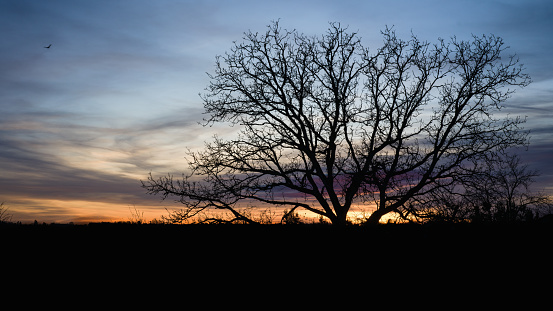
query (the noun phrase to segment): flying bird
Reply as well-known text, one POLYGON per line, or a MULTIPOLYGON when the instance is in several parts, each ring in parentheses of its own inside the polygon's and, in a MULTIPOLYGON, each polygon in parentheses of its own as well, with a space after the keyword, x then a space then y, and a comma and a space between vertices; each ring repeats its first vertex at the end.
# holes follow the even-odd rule
POLYGON ((43 47, 49 49, 52 45, 53 44, 48 44, 50 45, 43 47))

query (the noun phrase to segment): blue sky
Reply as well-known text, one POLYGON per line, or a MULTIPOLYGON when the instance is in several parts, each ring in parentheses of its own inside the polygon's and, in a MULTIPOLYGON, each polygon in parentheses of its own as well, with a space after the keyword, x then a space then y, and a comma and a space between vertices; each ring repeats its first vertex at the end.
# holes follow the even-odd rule
POLYGON ((492 33, 503 38, 510 48, 508 53, 517 53, 534 83, 515 94, 506 104, 508 113, 529 117, 525 127, 532 132, 530 149, 522 154, 523 159, 542 173, 537 185, 541 189, 553 190, 553 164, 551 160, 553 149, 553 20, 553 2, 528 0, 464 1, 172 1, 165 0, 147 1, 34 1, 0 1, 0 185, 0 201, 9 206, 15 220, 57 222, 118 219, 130 216, 128 207, 134 205, 143 210, 150 218, 164 213, 164 207, 179 208, 175 204, 144 195, 139 183, 150 171, 154 174, 179 173, 186 169, 185 148, 199 148, 216 133, 228 133, 230 129, 220 126, 204 128, 197 123, 202 120, 203 105, 198 94, 210 83, 206 73, 212 71, 216 55, 225 53, 248 30, 263 32, 270 21, 279 19, 283 27, 314 35, 322 34, 333 20, 359 32, 365 46, 377 48, 382 42, 380 30, 392 25, 400 36, 408 37, 411 32, 428 41, 455 36, 461 39, 492 33))

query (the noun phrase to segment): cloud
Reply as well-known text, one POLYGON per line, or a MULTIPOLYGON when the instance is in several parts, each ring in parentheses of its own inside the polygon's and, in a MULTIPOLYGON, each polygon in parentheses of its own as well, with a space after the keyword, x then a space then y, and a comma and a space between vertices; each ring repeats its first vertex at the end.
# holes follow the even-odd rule
POLYGON ((1 137, 0 142, 2 146, 0 153, 3 174, 0 178, 0 187, 5 194, 37 197, 54 199, 65 197, 76 199, 88 199, 97 194, 105 194, 104 200, 111 201, 111 194, 128 193, 135 194, 134 188, 129 188, 137 182, 116 174, 112 174, 84 167, 80 168, 69 164, 67 160, 55 154, 46 151, 36 151, 44 147, 41 142, 24 142, 11 140, 1 137))
MULTIPOLYGON (((128 204, 133 204, 157 206, 161 205, 158 198, 145 195, 139 183, 140 178, 145 179, 149 171, 174 171, 172 164, 178 163, 184 150, 175 150, 170 156, 181 153, 180 157, 167 159, 166 151, 177 147, 173 141, 162 138, 164 133, 175 131, 187 132, 190 121, 173 120, 164 122, 151 123, 141 128, 108 128, 81 126, 68 122, 59 115, 47 117, 40 115, 26 115, 18 116, 11 114, 11 120, 3 120, 0 137, 0 200, 12 205, 16 202, 18 207, 11 210, 37 210, 23 204, 31 202, 31 206, 42 206, 45 211, 51 211, 53 215, 61 215, 59 211, 54 211, 43 202, 68 201, 93 202, 123 207, 123 212, 128 204)), ((72 212, 65 203, 66 214, 80 214, 82 207, 74 206, 72 212)))
POLYGON ((155 175, 171 173, 178 174, 186 170, 187 162, 184 158, 187 148, 200 148, 220 127, 203 127, 196 122, 201 116, 201 109, 187 109, 175 110, 171 114, 131 124, 127 127, 107 127, 76 124, 84 117, 72 113, 38 112, 29 107, 29 111, 0 116, 0 142, 0 201, 11 206, 17 220, 42 218, 51 221, 66 221, 75 217, 101 218, 110 219, 122 214, 128 215, 128 204, 134 204, 150 211, 150 216, 157 217, 164 211, 161 207, 179 208, 170 201, 161 202, 159 197, 146 195, 140 185, 139 179, 146 179, 149 171, 155 175), (98 211, 92 212, 91 206, 96 206, 98 211), (159 215, 153 215, 155 209, 159 215))

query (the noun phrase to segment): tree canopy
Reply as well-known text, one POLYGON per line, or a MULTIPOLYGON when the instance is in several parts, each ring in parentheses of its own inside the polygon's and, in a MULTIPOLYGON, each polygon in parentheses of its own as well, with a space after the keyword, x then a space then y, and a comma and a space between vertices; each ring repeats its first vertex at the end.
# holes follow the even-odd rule
POLYGON ((151 175, 142 185, 149 193, 175 197, 185 208, 173 216, 185 219, 209 208, 226 210, 234 216, 229 221, 254 222, 237 208, 243 201, 266 206, 285 207, 291 211, 304 209, 327 218, 334 224, 345 224, 348 213, 354 204, 372 204, 376 207, 368 222, 378 222, 382 216, 398 210, 417 198, 450 186, 471 172, 475 162, 492 152, 527 143, 527 134, 520 129, 524 119, 501 116, 502 104, 517 87, 526 86, 530 81, 515 55, 505 55, 506 48, 502 39, 493 35, 473 36, 468 42, 454 38, 428 43, 413 35, 407 40, 400 39, 392 28, 382 31, 383 45, 373 50, 363 46, 360 36, 333 22, 323 36, 307 36, 295 30, 285 30, 275 21, 262 33, 249 32, 226 53, 216 58, 215 71, 209 75, 211 81, 202 97, 207 116, 206 125, 223 121, 240 128, 238 136, 227 140, 217 137, 200 151, 189 153, 190 174, 178 180, 171 175, 156 178, 151 175))

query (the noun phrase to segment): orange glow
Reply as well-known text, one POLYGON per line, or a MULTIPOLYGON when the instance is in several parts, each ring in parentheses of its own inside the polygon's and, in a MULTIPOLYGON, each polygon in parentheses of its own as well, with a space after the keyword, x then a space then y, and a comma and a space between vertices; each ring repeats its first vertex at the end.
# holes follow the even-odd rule
MULTIPOLYGON (((166 207, 168 211, 181 209, 181 205, 170 202, 162 203, 157 205, 135 204, 127 204, 80 200, 46 199, 38 199, 10 196, 2 198, 9 209, 9 213, 13 215, 13 222, 31 223, 36 220, 40 223, 67 223, 84 224, 92 222, 106 222, 129 221, 133 219, 133 213, 138 212, 142 221, 148 222, 154 219, 160 220, 162 215, 167 215, 166 207)), ((374 210, 375 206, 367 205, 358 205, 353 207, 348 214, 348 220, 354 224, 358 224, 367 219, 374 210)), ((305 210, 296 210, 304 223, 318 223, 320 215, 305 210)), ((250 215, 254 220, 259 218, 262 213, 267 212, 267 207, 255 207, 247 208, 250 215)), ((280 223, 284 209, 278 207, 268 210, 273 213, 272 223, 280 223)), ((396 216, 391 213, 381 218, 380 223, 397 222, 396 216)), ((225 211, 210 210, 205 212, 211 215, 216 214, 225 215, 225 211)))
POLYGON ((40 223, 44 222, 49 223, 67 223, 72 222, 76 224, 83 224, 93 222, 102 222, 129 221, 132 217, 131 213, 135 208, 142 214, 144 221, 149 221, 155 218, 159 219, 161 215, 166 213, 162 206, 137 205, 77 200, 36 199, 9 197, 4 197, 5 204, 9 209, 9 213, 13 215, 12 221, 20 221, 23 223, 30 223, 36 220, 40 223))
MULTIPOLYGON (((106 222, 129 221, 133 219, 133 213, 137 212, 142 221, 148 222, 154 219, 160 220, 162 215, 167 215, 166 209, 170 211, 180 209, 182 205, 171 202, 157 202, 150 204, 128 204, 81 200, 59 199, 41 199, 11 196, 1 198, 9 210, 9 214, 13 215, 12 222, 32 223, 36 220, 40 223, 67 223, 84 224, 92 222, 106 222)), ((265 207, 245 207, 246 213, 256 221, 260 218, 262 213, 271 213, 273 223, 280 223, 285 208, 277 207, 269 209, 265 207)), ((348 220, 354 224, 363 223, 375 209, 376 205, 354 205, 348 213, 348 220)), ((298 209, 297 212, 304 223, 319 223, 320 215, 304 210, 298 209)), ((396 217, 393 213, 382 216, 381 223, 396 222, 396 217)), ((213 216, 217 214, 224 217, 226 212, 217 210, 210 210, 198 216, 200 217, 205 214, 213 216)), ((326 218, 324 221, 329 222, 326 218)))

